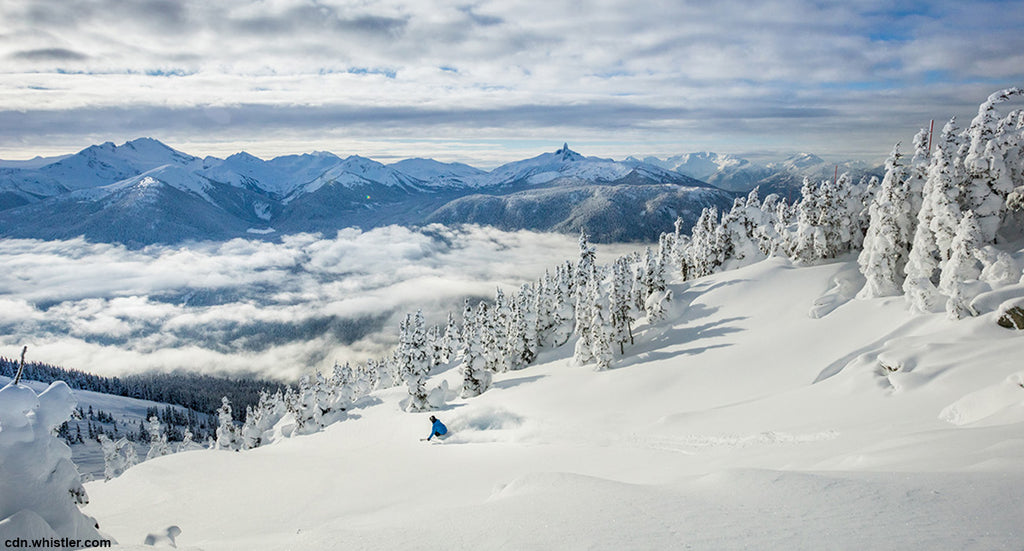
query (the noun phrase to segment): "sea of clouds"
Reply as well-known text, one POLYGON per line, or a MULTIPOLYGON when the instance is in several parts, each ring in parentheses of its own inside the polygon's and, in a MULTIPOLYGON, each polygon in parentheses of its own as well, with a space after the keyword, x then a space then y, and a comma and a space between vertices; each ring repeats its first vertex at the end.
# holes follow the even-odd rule
MULTIPOLYGON (((287 235, 274 242, 254 239, 129 249, 119 245, 91 243, 81 239, 58 241, 0 239, 0 351, 0 355, 13 358, 28 344, 30 359, 105 375, 184 369, 223 374, 255 374, 287 380, 316 369, 327 370, 337 361, 357 363, 389 354, 397 340, 398 326, 406 314, 422 309, 429 323, 443 324, 449 311, 460 314, 464 298, 491 299, 498 287, 511 292, 578 255, 577 237, 524 231, 506 232, 480 226, 448 227, 435 225, 416 230, 394 226, 370 230, 346 229, 329 238, 315 234, 287 235)), ((599 246, 603 262, 637 248, 633 245, 599 246)))

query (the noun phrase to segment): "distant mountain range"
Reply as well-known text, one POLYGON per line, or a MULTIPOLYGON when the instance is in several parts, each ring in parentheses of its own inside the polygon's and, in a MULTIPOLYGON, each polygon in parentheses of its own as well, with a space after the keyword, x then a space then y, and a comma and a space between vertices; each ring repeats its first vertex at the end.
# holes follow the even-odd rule
POLYGON ((242 152, 224 159, 195 157, 175 150, 154 139, 142 138, 117 146, 109 142, 67 156, 27 161, 0 161, 0 236, 53 239, 83 236, 93 241, 122 243, 132 246, 309 231, 328 233, 350 226, 480 223, 507 229, 571 232, 586 228, 597 241, 651 241, 670 228, 680 215, 689 228, 705 206, 729 207, 736 193, 745 193, 755 186, 793 198, 805 174, 819 177, 832 166, 809 154, 774 165, 758 165, 742 159, 710 153, 698 153, 661 160, 656 158, 615 160, 584 156, 564 146, 553 153, 507 164, 488 172, 463 164, 414 158, 387 165, 359 156, 342 158, 326 151, 264 160, 242 152))

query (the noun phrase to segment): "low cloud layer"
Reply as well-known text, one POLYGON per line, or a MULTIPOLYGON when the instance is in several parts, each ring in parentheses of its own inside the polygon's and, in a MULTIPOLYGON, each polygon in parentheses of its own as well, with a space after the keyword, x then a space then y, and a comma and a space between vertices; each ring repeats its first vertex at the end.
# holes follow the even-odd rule
MULTIPOLYGON (((365 232, 349 228, 330 238, 306 234, 289 236, 276 243, 252 240, 130 250, 116 245, 88 243, 80 239, 67 241, 0 240, 0 353, 15 358, 23 345, 30 345, 29 358, 106 375, 152 370, 190 369, 210 373, 255 373, 286 380, 315 369, 327 369, 336 361, 355 363, 389 353, 396 341, 398 324, 405 314, 422 308, 430 323, 443 323, 448 311, 460 312, 464 297, 491 298, 498 286, 510 292, 578 254, 576 239, 566 235, 500 231, 489 228, 431 226, 419 231, 398 227, 384 227, 365 232)), ((601 246, 601 253, 609 257, 630 250, 624 246, 601 246)))

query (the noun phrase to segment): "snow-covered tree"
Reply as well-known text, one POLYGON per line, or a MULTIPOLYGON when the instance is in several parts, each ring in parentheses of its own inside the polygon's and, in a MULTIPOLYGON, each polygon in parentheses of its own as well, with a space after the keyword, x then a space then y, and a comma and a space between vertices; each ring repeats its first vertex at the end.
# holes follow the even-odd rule
POLYGON ((455 317, 453 313, 449 311, 445 329, 440 342, 440 346, 441 354, 439 360, 442 365, 454 359, 462 345, 461 340, 460 330, 455 321, 455 317))
POLYGON ((568 263, 557 270, 551 286, 552 302, 549 309, 550 317, 550 335, 548 344, 555 347, 559 347, 566 343, 572 336, 575 330, 575 291, 571 268, 568 263))
POLYGON ((984 240, 983 232, 973 211, 968 211, 961 220, 957 234, 954 239, 950 258, 942 264, 939 290, 949 297, 946 306, 947 314, 954 319, 961 319, 975 314, 968 305, 971 297, 967 297, 964 285, 967 281, 977 279, 981 274, 982 266, 978 256, 979 250, 984 240))
POLYGON ((223 397, 221 406, 218 410, 218 418, 219 424, 216 433, 216 441, 218 449, 236 451, 240 449, 239 435, 232 416, 232 408, 228 397, 223 397))
POLYGON ((635 320, 635 313, 634 302, 631 296, 631 270, 625 257, 618 259, 613 265, 613 275, 612 288, 609 298, 610 302, 609 306, 613 330, 613 341, 619 345, 620 353, 624 353, 624 347, 626 343, 633 344, 634 339, 632 331, 632 325, 635 320))
POLYGON ((878 193, 873 200, 870 211, 871 220, 858 261, 861 272, 866 277, 866 284, 858 294, 858 298, 870 298, 897 295, 901 292, 905 266, 910 246, 910 207, 904 167, 900 163, 899 143, 895 145, 886 165, 886 173, 878 193))
POLYGON ((104 458, 104 478, 108 481, 122 474, 124 470, 124 458, 113 441, 105 434, 101 434, 98 438, 104 458))
POLYGON ((573 364, 578 365, 584 365, 591 362, 593 358, 593 340, 592 325, 594 317, 593 308, 593 296, 592 287, 597 280, 596 267, 591 265, 587 283, 578 285, 577 290, 577 300, 575 308, 576 318, 576 334, 578 338, 574 349, 573 364))
POLYGON ((1000 127, 1001 117, 996 106, 1024 93, 1020 88, 1010 88, 992 94, 979 108, 979 112, 967 130, 968 147, 963 162, 967 178, 964 210, 970 210, 975 213, 983 243, 994 243, 1005 212, 1007 197, 1015 187, 1006 163, 1006 153, 1015 145, 1011 135, 1005 131, 1006 126, 1000 127))
POLYGON ((424 329, 424 319, 421 311, 417 311, 416 315, 407 317, 406 323, 408 334, 400 354, 406 370, 406 382, 410 399, 407 410, 411 412, 418 412, 427 411, 431 409, 428 399, 428 391, 426 387, 426 381, 431 367, 426 348, 426 337, 424 329))
POLYGON ((590 308, 591 318, 589 326, 589 339, 591 347, 590 355, 595 364, 595 369, 604 370, 610 367, 613 356, 612 346, 615 330, 612 324, 612 318, 608 305, 607 294, 595 271, 594 277, 588 285, 591 296, 588 302, 590 308))
POLYGON ((950 195, 955 188, 951 183, 949 171, 949 153, 956 150, 955 143, 950 141, 951 136, 955 136, 955 124, 951 120, 944 130, 924 177, 921 206, 918 212, 914 236, 905 271, 907 276, 903 284, 904 295, 912 311, 921 312, 934 312, 941 308, 941 296, 936 286, 938 282, 939 268, 942 257, 934 229, 938 224, 936 216, 939 211, 950 220, 957 218, 959 213, 955 191, 950 195))
MULTIPOLYGON (((461 370, 463 377, 463 385, 461 394, 462 398, 470 398, 480 395, 489 388, 492 376, 488 368, 483 346, 481 328, 474 312, 468 310, 463 319, 462 348, 460 354, 462 362, 461 370)), ((485 303, 480 303, 485 313, 486 309, 485 303)))
POLYGON ((965 203, 963 196, 964 177, 961 160, 958 153, 962 146, 955 118, 945 124, 938 141, 928 173, 926 184, 927 194, 924 199, 927 203, 930 229, 934 237, 939 262, 949 258, 953 241, 963 214, 961 205, 965 203))
POLYGON ((504 292, 500 288, 496 290, 494 305, 490 310, 489 328, 492 333, 493 344, 488 348, 490 365, 495 372, 505 372, 512 368, 512 360, 506 353, 506 348, 510 337, 509 333, 511 316, 511 306, 504 292))
POLYGON ((797 221, 796 231, 792 238, 792 243, 790 247, 790 257, 795 261, 803 263, 811 263, 820 258, 819 254, 820 244, 825 241, 824 233, 818 225, 820 217, 821 219, 818 187, 813 184, 809 178, 805 177, 801 190, 801 199, 796 206, 797 214, 797 221))
POLYGON ((692 278, 702 277, 717 272, 725 260, 725 250, 722 242, 723 232, 719 231, 718 212, 715 207, 707 207, 702 210, 701 215, 692 229, 688 258, 689 265, 687 271, 692 278))
POLYGON ((149 419, 146 427, 149 435, 150 448, 148 453, 145 460, 149 460, 171 454, 172 452, 165 432, 159 418, 152 415, 149 419))

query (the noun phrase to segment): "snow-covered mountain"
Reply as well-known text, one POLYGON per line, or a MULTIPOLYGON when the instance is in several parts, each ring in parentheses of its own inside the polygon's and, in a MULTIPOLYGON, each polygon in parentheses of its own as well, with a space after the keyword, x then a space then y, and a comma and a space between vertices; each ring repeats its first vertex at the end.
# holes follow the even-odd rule
POLYGON ((773 192, 790 200, 798 198, 803 179, 807 177, 816 182, 833 179, 837 166, 839 173, 849 172, 855 182, 863 176, 883 176, 882 168, 858 161, 828 162, 813 154, 807 153, 794 154, 780 161, 765 164, 753 162, 736 156, 711 152, 698 152, 669 157, 663 160, 656 157, 647 157, 640 161, 634 158, 627 159, 632 162, 642 162, 677 172, 708 183, 724 190, 740 193, 748 192, 756 187, 760 187, 761 197, 773 192))
POLYGON ((597 242, 617 239, 654 240, 674 222, 675 213, 690 213, 683 218, 692 223, 705 205, 727 205, 732 197, 693 178, 647 163, 586 157, 564 146, 555 152, 511 163, 486 172, 461 164, 414 158, 387 165, 359 156, 340 157, 324 152, 280 157, 266 161, 242 152, 223 159, 211 157, 201 159, 176 151, 153 139, 140 139, 118 146, 103 144, 39 167, 36 162, 24 168, 0 168, 0 235, 36 238, 65 238, 83 235, 92 240, 140 245, 302 231, 329 233, 344 227, 359 226, 365 228, 391 224, 415 225, 433 221, 488 224, 509 229, 548 229, 575 233, 586 226, 597 242), (624 226, 621 222, 636 213, 643 214, 639 225, 624 226))
POLYGON ((674 156, 662 160, 656 157, 645 157, 642 162, 658 166, 667 170, 671 170, 711 184, 728 191, 747 192, 756 186, 756 182, 772 173, 771 168, 753 163, 749 160, 730 155, 711 152, 698 152, 674 156))
MULTIPOLYGON (((1020 332, 998 327, 994 311, 956 322, 940 314, 912 314, 901 299, 853 300, 848 290, 858 288, 856 260, 850 259, 804 268, 777 257, 736 270, 669 286, 675 298, 665 321, 635 326, 636 344, 602 373, 571 366, 572 344, 547 352, 527 369, 496 374, 491 389, 477 398, 455 399, 436 412, 403 413, 404 386, 377 392, 357 403, 348 419, 317 433, 242 452, 200 451, 171 455, 140 464, 113 481, 86 483, 91 502, 84 510, 123 545, 139 545, 145 536, 173 525, 181 528, 178 547, 210 549, 321 549, 341 542, 352 548, 674 549, 1013 549, 1020 546, 1024 495, 1014 490, 1024 484, 1024 398, 1020 332), (420 441, 430 431, 430 413, 446 423, 452 434, 439 445, 420 441)), ((447 380, 455 389, 463 378, 455 363, 432 373, 430 387, 447 380)))

